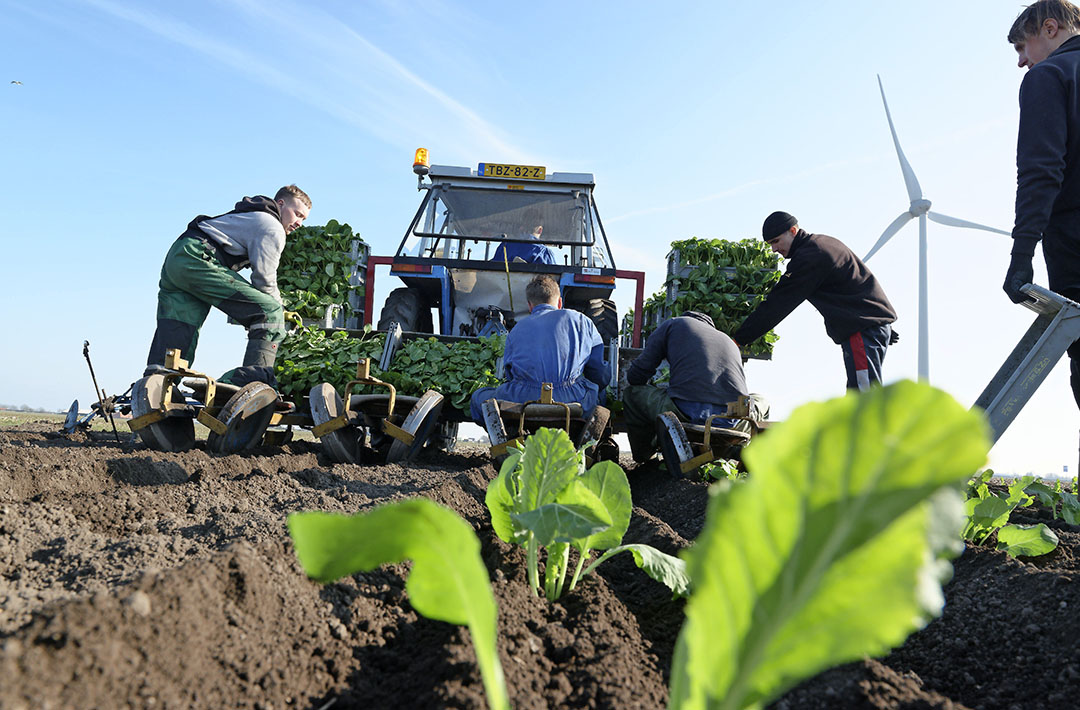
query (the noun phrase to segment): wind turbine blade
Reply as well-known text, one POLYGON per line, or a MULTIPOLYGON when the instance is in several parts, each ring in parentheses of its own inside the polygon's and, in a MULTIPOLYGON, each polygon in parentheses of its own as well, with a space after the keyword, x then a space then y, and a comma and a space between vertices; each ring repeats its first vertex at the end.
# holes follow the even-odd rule
POLYGON ((862 260, 867 261, 910 220, 914 217, 908 210, 897 217, 886 229, 872 248, 862 260))
POLYGON ((965 228, 975 229, 1011 236, 1011 232, 952 217, 931 211, 926 214, 930 220, 944 225, 965 228))
POLYGON ((880 76, 881 75, 877 75, 879 86, 891 133, 899 160, 908 194, 909 200, 913 202, 922 198, 921 188, 915 175, 900 146, 898 138, 888 106, 880 76))

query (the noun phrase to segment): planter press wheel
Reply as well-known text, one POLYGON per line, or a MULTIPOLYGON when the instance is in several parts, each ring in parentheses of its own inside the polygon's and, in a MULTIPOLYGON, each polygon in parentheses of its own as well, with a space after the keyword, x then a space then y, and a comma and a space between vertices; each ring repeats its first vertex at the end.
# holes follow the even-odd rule
MULTIPOLYGON (((192 449, 195 443, 194 420, 191 416, 167 417, 148 425, 138 430, 139 437, 147 447, 153 450, 167 452, 182 452, 192 449)), ((131 398, 132 416, 136 418, 161 409, 164 399, 165 375, 155 374, 140 379, 132 385, 131 398)))
POLYGON ((665 411, 658 416, 656 422, 656 435, 663 458, 670 475, 674 478, 684 478, 681 468, 681 464, 691 459, 694 455, 681 422, 673 412, 665 411))
MULTIPOLYGON (((364 427, 357 425, 349 425, 324 435, 320 439, 329 457, 334 461, 340 463, 360 463, 366 433, 364 427)), ((323 424, 341 415, 345 409, 343 400, 330 383, 323 383, 312 388, 309 394, 309 402, 312 418, 316 426, 323 424)))
POLYGON ((400 428, 414 436, 414 442, 410 445, 394 438, 388 450, 386 460, 387 464, 411 460, 421 449, 438 422, 443 403, 443 396, 433 390, 427 390, 420 398, 406 417, 400 428))
POLYGON ((492 398, 482 402, 481 407, 482 415, 489 440, 489 444, 493 446, 505 443, 509 438, 503 421, 502 420, 497 400, 492 398))
POLYGON ((207 449, 215 453, 231 454, 254 448, 259 445, 274 413, 274 405, 278 398, 277 392, 267 384, 260 382, 251 382, 243 387, 227 401, 216 417, 227 426, 227 431, 223 436, 211 431, 207 439, 207 449))

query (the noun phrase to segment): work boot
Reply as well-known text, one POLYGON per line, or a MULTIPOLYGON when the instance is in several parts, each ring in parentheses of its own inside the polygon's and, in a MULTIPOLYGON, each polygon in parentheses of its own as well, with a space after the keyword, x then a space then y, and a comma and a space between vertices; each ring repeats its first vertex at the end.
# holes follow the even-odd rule
POLYGON ((278 344, 262 340, 248 340, 247 346, 242 365, 247 366, 264 367, 273 370, 274 365, 278 349, 278 344))

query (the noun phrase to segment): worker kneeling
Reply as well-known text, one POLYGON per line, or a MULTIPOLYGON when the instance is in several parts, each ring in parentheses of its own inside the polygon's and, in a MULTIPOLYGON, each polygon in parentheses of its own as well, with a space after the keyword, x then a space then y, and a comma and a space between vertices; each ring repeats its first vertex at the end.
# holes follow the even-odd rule
POLYGON ((606 387, 610 378, 610 369, 603 359, 604 349, 602 339, 596 327, 586 315, 576 311, 562 309, 558 283, 549 275, 537 275, 525 288, 531 314, 519 321, 507 336, 504 352, 504 383, 496 388, 481 388, 472 394, 470 410, 472 419, 480 425, 484 424, 482 405, 488 398, 519 403, 539 400, 543 383, 553 383, 553 401, 567 403, 576 402, 581 404, 584 416, 588 420, 601 400, 602 388, 606 387))
MULTIPOLYGON (((626 377, 628 385, 623 394, 624 418, 633 459, 640 463, 646 461, 657 451, 656 420, 665 411, 672 411, 682 421, 703 425, 711 414, 725 414, 727 404, 745 396, 750 397, 756 420, 768 418, 768 406, 760 396, 748 394, 739 348, 731 338, 717 329, 708 315, 691 311, 683 315, 663 321, 649 337, 645 349, 629 366, 626 377), (667 389, 647 384, 665 358, 670 367, 670 383, 667 389)), ((720 418, 713 420, 713 427, 730 428, 750 433, 750 421, 720 418)))

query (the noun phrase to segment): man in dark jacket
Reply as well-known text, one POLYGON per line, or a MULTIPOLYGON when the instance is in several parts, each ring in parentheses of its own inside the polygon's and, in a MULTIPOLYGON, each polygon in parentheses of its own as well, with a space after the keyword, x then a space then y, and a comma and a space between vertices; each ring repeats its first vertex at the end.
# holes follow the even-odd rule
MULTIPOLYGON (((661 323, 649 337, 644 350, 629 366, 626 377, 628 385, 623 394, 624 416, 633 459, 640 463, 650 458, 657 451, 656 418, 665 411, 673 411, 681 420, 703 425, 710 415, 724 413, 728 404, 748 394, 738 346, 725 334, 715 328, 709 315, 691 311, 661 323), (665 358, 669 364, 670 378, 666 389, 647 384, 665 358)), ((714 420, 714 426, 742 428, 737 420, 725 419, 714 420)))
POLYGON ((839 240, 825 235, 810 234, 801 229, 793 215, 780 211, 770 214, 763 224, 763 237, 773 250, 790 260, 784 275, 757 309, 747 317, 733 336, 737 343, 750 344, 779 323, 806 299, 822 314, 828 336, 842 348, 847 377, 846 388, 863 390, 882 381, 881 366, 888 346, 898 340, 890 325, 896 320, 896 313, 875 277, 861 260, 839 240))
MULTIPOLYGON (((264 196, 246 197, 230 212, 214 217, 201 215, 190 222, 186 231, 174 242, 165 259, 160 278, 157 307, 157 327, 147 360, 147 373, 164 364, 166 349, 178 349, 183 359, 193 363, 200 330, 211 308, 216 307, 248 329, 248 343, 243 362, 244 368, 259 368, 256 378, 273 384, 273 371, 278 345, 285 337, 284 314, 276 276, 278 264, 288 234, 300 226, 307 217, 311 206, 310 198, 294 184, 280 188, 273 199, 264 196), (251 282, 240 276, 238 271, 251 267, 251 282)), ((221 380, 241 384, 230 379, 231 372, 221 380)))
MULTIPOLYGON (((1019 56, 1018 67, 1029 69, 1020 87, 1020 115, 1017 148, 1017 187, 1012 256, 1003 288, 1014 304, 1025 300, 1020 288, 1034 280, 1032 261, 1036 245, 1042 239, 1050 290, 1074 300, 1080 300, 1080 37, 1080 8, 1063 0, 1039 0, 1025 9, 1016 19, 1008 35, 1019 56)), ((1069 347, 1073 396, 1080 407, 1080 340, 1069 347)))

